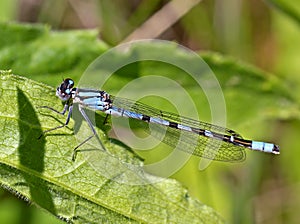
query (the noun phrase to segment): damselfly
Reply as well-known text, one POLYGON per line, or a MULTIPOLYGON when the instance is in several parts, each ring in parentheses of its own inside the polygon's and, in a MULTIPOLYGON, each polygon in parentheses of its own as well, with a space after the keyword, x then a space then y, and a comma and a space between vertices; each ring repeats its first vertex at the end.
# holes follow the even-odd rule
POLYGON ((159 127, 163 127, 167 128, 165 135, 162 141, 169 145, 175 147, 181 140, 179 149, 197 156, 220 161, 227 161, 232 162, 237 161, 241 161, 245 159, 245 148, 275 154, 280 154, 279 146, 271 143, 262 142, 243 139, 239 134, 232 130, 215 125, 195 120, 172 113, 153 108, 142 103, 129 100, 124 98, 114 97, 104 91, 89 89, 74 88, 74 80, 66 78, 56 90, 56 95, 66 103, 62 112, 57 111, 49 107, 45 106, 44 107, 63 115, 68 111, 67 119, 63 125, 44 131, 43 134, 67 126, 71 118, 73 106, 77 103, 80 113, 87 122, 93 134, 87 138, 74 149, 73 160, 75 160, 77 149, 96 135, 95 128, 83 108, 88 108, 101 111, 109 115, 131 118, 150 123, 159 127), (180 138, 177 137, 184 133, 180 138))

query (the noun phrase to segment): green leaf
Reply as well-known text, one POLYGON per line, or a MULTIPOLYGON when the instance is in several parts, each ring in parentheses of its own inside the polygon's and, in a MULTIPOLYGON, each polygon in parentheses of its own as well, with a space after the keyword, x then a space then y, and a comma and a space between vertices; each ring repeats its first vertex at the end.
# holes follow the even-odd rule
POLYGON ((275 0, 266 0, 266 2, 270 4, 270 5, 274 7, 278 10, 283 13, 290 18, 300 25, 300 14, 299 7, 297 8, 298 5, 296 4, 292 5, 293 3, 297 3, 295 2, 289 1, 275 0))
POLYGON ((29 76, 34 79, 49 84, 56 85, 55 80, 60 80, 67 74, 71 74, 74 79, 82 74, 86 68, 93 60, 107 49, 107 45, 97 39, 98 35, 98 30, 76 30, 61 32, 55 31, 51 31, 49 27, 45 25, 35 25, 12 23, 0 23, 0 69, 12 69, 17 74, 25 76, 29 76))
MULTIPOLYGON (((1 93, 0 102, 0 121, 1 125, 0 148, 0 179, 1 185, 21 198, 30 201, 65 221, 77 223, 182 223, 222 223, 220 216, 210 208, 189 196, 187 190, 174 180, 170 179, 164 179, 145 173, 142 168, 142 162, 133 154, 119 144, 111 143, 105 136, 102 130, 96 128, 99 135, 108 152, 104 152, 100 149, 96 150, 97 143, 86 144, 78 155, 76 162, 71 161, 72 150, 77 144, 76 138, 68 128, 59 129, 50 134, 38 139, 43 130, 57 126, 64 122, 65 118, 50 111, 37 107, 45 105, 51 106, 58 110, 62 108, 60 101, 54 94, 54 89, 47 86, 25 78, 13 75, 8 71, 2 71, 0 86, 1 93)), ((70 127, 74 125, 72 121, 70 127)))

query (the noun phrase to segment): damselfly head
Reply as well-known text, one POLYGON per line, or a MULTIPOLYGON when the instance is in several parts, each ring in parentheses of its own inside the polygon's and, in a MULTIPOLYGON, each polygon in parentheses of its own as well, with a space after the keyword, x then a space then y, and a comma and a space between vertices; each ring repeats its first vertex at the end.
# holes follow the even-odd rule
POLYGON ((74 81, 72 79, 68 78, 66 80, 65 78, 59 87, 57 87, 56 94, 60 99, 64 101, 68 100, 71 96, 73 87, 74 85, 74 81))

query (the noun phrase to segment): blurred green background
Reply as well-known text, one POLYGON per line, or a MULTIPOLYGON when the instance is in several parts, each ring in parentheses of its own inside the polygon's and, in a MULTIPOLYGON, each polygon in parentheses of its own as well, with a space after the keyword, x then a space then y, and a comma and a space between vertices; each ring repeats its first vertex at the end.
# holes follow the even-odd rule
MULTIPOLYGON (((240 164, 213 163, 209 168, 203 171, 198 171, 198 159, 194 158, 181 170, 173 176, 189 189, 190 194, 216 210, 230 223, 297 223, 300 219, 299 208, 300 210, 300 169, 298 165, 300 154, 298 149, 299 119, 299 98, 300 70, 299 61, 300 43, 300 4, 291 0, 273 0, 263 1, 257 0, 173 1, 151 0, 112 1, 82 0, 54 0, 50 1, 34 0, 1 0, 0 5, 0 23, 9 21, 47 24, 54 30, 93 29, 99 32, 98 38, 103 41, 101 46, 97 46, 97 52, 130 40, 145 38, 156 38, 174 41, 193 50, 202 52, 207 51, 217 52, 256 66, 264 71, 264 75, 275 76, 280 80, 280 84, 288 90, 296 103, 293 111, 284 107, 278 109, 282 112, 261 123, 263 127, 257 126, 251 126, 251 120, 247 122, 247 117, 241 113, 238 121, 234 118, 238 115, 229 115, 228 121, 232 128, 243 134, 261 140, 273 141, 280 145, 282 155, 273 157, 268 155, 248 153, 247 160, 240 164), (169 6, 170 1, 177 10, 175 14, 169 6), (163 15, 166 20, 165 24, 161 19, 158 15, 163 15), (146 24, 146 31, 139 29, 146 24)), ((4 190, 0 192, 0 223, 62 223, 60 221, 37 208, 19 200, 4 190)), ((15 74, 24 75, 32 74, 31 78, 56 86, 64 71, 54 71, 55 75, 47 75, 42 71, 26 68, 26 64, 19 66, 15 65, 11 68, 15 74)), ((91 56, 83 59, 82 68, 93 60, 91 56)), ((226 102, 229 112, 233 111, 230 102, 226 102)), ((8 69, 7 64, 0 64, 0 69, 8 69)), ((0 45, 4 45, 5 37, 1 36, 1 41, 0 45)), ((72 75, 72 71, 67 71, 72 75)))

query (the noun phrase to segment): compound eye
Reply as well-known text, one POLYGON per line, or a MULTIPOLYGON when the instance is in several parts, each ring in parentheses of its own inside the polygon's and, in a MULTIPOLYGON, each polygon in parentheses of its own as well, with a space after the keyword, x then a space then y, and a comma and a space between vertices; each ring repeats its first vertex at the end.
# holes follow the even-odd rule
POLYGON ((74 84, 74 81, 72 79, 68 78, 63 81, 68 85, 66 86, 70 89, 73 88, 74 84))
POLYGON ((71 93, 71 89, 72 89, 74 85, 74 81, 72 79, 68 78, 64 80, 62 84, 61 84, 59 88, 62 95, 63 94, 69 95, 71 93))
POLYGON ((73 87, 74 85, 74 81, 72 79, 68 78, 64 80, 63 81, 59 87, 58 87, 56 91, 56 95, 62 100, 64 101, 68 100, 71 96, 73 87))

